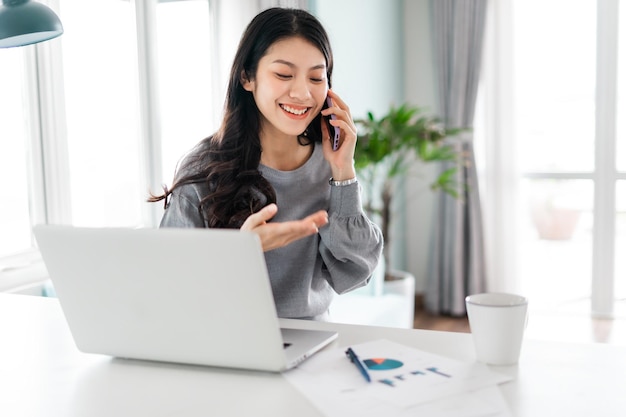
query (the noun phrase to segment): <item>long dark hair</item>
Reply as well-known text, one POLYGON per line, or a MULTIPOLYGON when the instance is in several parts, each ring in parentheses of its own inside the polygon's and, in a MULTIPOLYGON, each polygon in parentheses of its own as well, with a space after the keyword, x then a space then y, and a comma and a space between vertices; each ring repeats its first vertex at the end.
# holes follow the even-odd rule
MULTIPOLYGON (((301 37, 316 46, 325 57, 329 87, 333 68, 333 58, 328 36, 320 22, 312 15, 304 10, 283 8, 270 8, 260 13, 249 23, 240 41, 231 70, 222 124, 216 133, 200 142, 179 167, 173 184, 169 190, 165 186, 163 195, 149 197, 149 202, 167 200, 172 191, 185 184, 205 182, 208 186, 208 193, 201 201, 198 209, 205 218, 209 227, 230 228, 239 228, 250 214, 258 211, 265 205, 276 201, 275 191, 258 170, 261 154, 260 137, 260 114, 252 94, 242 87, 242 74, 249 80, 255 79, 260 59, 265 55, 269 47, 277 41, 296 36, 301 37)), ((321 122, 319 113, 298 139, 300 144, 305 146, 321 141, 321 122)))

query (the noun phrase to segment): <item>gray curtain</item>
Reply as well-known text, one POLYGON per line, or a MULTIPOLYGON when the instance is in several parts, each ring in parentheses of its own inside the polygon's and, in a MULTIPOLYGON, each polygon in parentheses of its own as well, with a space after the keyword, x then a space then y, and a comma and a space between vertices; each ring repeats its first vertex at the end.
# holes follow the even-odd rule
MULTIPOLYGON (((432 25, 439 105, 439 114, 447 127, 469 129, 458 137, 458 145, 465 161, 457 172, 457 183, 466 185, 459 189, 461 198, 457 199, 441 193, 435 213, 431 261, 425 297, 425 308, 432 313, 458 316, 466 314, 464 298, 469 294, 486 291, 486 284, 483 237, 480 201, 473 145, 472 129, 479 76, 486 16, 487 0, 431 0, 432 25)), ((441 166, 444 170, 450 166, 441 166)))

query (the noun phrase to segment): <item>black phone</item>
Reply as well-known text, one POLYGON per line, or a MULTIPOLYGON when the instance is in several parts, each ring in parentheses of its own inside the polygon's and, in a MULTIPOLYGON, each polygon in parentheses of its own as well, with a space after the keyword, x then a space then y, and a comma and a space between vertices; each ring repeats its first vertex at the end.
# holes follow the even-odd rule
MULTIPOLYGON (((336 121, 336 115, 332 114, 328 116, 322 116, 326 124, 330 137, 332 148, 335 152, 339 148, 340 133, 340 128, 333 126, 330 122, 331 119, 336 121)), ((331 98, 327 97, 323 109, 329 108, 332 104, 331 98)))

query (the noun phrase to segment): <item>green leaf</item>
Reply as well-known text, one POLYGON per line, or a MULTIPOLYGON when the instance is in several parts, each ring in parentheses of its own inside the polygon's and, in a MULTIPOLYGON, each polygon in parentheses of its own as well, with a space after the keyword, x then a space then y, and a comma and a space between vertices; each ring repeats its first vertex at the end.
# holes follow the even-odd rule
MULTIPOLYGON (((437 117, 426 113, 424 109, 404 102, 399 107, 391 106, 386 114, 378 118, 371 112, 367 112, 367 118, 362 120, 355 120, 359 132, 355 153, 355 169, 362 170, 374 165, 389 164, 384 171, 385 178, 378 179, 386 182, 399 175, 405 174, 409 168, 413 157, 417 160, 427 164, 442 161, 452 161, 461 159, 460 151, 451 143, 444 143, 445 138, 449 142, 454 142, 454 137, 466 129, 452 128, 446 128, 437 117)), ((454 183, 455 171, 445 170, 435 181, 432 185, 433 189, 442 190, 451 195, 458 195, 458 186, 454 183)))

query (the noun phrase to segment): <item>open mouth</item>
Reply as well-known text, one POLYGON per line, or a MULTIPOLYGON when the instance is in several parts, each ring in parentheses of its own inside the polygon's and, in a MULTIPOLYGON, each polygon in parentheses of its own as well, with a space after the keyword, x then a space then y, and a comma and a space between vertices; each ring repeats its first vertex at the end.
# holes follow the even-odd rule
POLYGON ((285 111, 296 116, 301 116, 306 114, 311 108, 312 107, 296 108, 288 105, 280 104, 280 107, 285 111))

